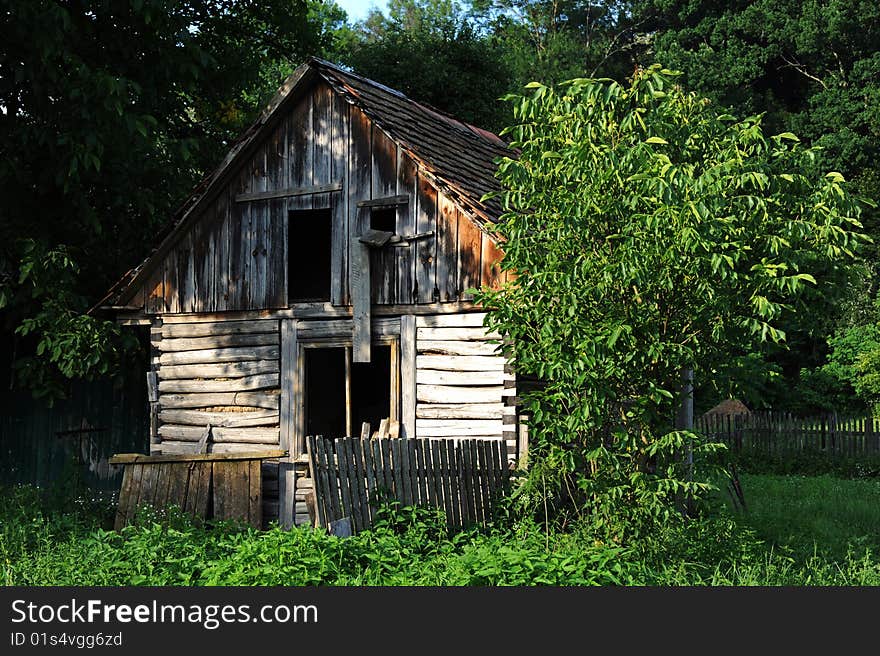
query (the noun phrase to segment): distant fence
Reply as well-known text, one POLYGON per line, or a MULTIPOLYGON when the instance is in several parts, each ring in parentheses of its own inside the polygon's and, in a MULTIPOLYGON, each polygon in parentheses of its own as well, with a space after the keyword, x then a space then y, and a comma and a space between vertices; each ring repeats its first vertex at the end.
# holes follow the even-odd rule
POLYGON ((870 417, 842 417, 834 413, 801 418, 790 413, 766 411, 733 415, 700 417, 695 420, 695 430, 715 441, 725 443, 734 452, 773 455, 784 455, 799 452, 819 452, 831 457, 860 457, 880 454, 880 420, 870 417))
POLYGON ((442 509, 451 528, 485 523, 490 519, 494 502, 501 496, 508 483, 509 475, 505 442, 501 440, 479 439, 365 439, 352 437, 333 439, 309 436, 307 442, 314 480, 318 524, 325 526, 347 517, 354 532, 370 527, 375 516, 377 494, 382 492, 406 505, 422 505, 442 509))
POLYGON ((92 489, 117 490, 121 482, 122 468, 107 462, 113 454, 123 452, 144 452, 148 449, 149 419, 145 379, 139 371, 125 379, 70 383, 67 397, 50 406, 46 401, 33 398, 29 392, 7 392, 0 396, 0 483, 30 483, 44 487, 58 481, 65 473, 76 473, 92 489))

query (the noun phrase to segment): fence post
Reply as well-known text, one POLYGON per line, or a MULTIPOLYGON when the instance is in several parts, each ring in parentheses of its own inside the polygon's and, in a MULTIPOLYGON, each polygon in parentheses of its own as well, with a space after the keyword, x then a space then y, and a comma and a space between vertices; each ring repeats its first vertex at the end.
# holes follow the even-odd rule
POLYGON ((837 447, 837 416, 835 411, 831 416, 830 421, 829 433, 830 441, 830 445, 829 454, 833 454, 837 447))

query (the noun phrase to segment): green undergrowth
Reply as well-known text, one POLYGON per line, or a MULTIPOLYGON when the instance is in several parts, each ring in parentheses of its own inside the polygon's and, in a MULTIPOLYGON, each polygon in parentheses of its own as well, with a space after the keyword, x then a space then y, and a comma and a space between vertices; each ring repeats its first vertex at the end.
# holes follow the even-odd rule
POLYGON ((721 508, 695 521, 673 521, 655 535, 628 545, 603 544, 582 527, 548 535, 539 525, 526 521, 448 535, 440 515, 428 510, 385 506, 375 529, 344 539, 306 528, 258 530, 224 523, 198 527, 179 513, 142 512, 137 523, 118 532, 109 530, 110 508, 99 503, 68 503, 62 509, 35 488, 19 487, 1 490, 6 501, 0 509, 0 580, 5 585, 334 585, 439 585, 444 586, 551 585, 880 585, 879 545, 869 507, 876 504, 880 485, 848 490, 851 482, 823 477, 815 481, 745 475, 742 481, 750 511, 739 515, 721 508), (818 512, 830 517, 824 526, 812 521, 818 512), (853 494, 863 495, 864 502, 853 503, 853 494), (838 485, 839 495, 827 492, 838 485), (797 512, 799 497, 805 505, 797 512))

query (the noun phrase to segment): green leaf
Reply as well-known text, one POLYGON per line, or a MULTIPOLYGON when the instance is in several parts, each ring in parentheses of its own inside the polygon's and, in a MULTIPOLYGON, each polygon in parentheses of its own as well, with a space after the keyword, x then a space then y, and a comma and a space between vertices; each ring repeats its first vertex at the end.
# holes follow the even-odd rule
POLYGON ((653 136, 644 141, 648 144, 654 144, 667 145, 669 142, 659 137, 653 136))

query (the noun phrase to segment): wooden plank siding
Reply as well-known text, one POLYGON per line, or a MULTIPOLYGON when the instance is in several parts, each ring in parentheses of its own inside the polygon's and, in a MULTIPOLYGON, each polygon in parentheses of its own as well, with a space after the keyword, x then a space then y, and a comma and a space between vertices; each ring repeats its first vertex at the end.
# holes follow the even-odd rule
POLYGON ((215 453, 221 445, 226 449, 254 449, 255 444, 278 449, 280 442, 279 398, 280 394, 280 322, 276 320, 251 321, 206 322, 190 324, 156 324, 151 339, 155 354, 153 367, 156 375, 158 392, 156 404, 158 413, 157 438, 151 446, 151 453, 178 453, 192 452, 209 426, 212 430, 207 447, 215 453))
POLYGON ((279 309, 288 307, 287 288, 288 239, 296 239, 297 225, 289 225, 289 210, 330 208, 332 217, 330 302, 335 306, 352 304, 354 289, 370 289, 374 305, 409 305, 472 300, 468 290, 486 284, 496 287, 504 278, 495 266, 502 254, 488 235, 446 194, 440 191, 420 164, 371 119, 320 80, 297 101, 230 178, 228 184, 204 208, 192 226, 156 264, 139 289, 130 296, 149 315, 279 309), (369 251, 370 273, 361 276, 354 264, 360 258, 358 237, 369 224, 370 209, 357 204, 390 197, 406 197, 408 201, 397 205, 397 234, 421 238, 369 251))
POLYGON ((510 413, 504 401, 515 393, 515 380, 498 344, 492 342, 501 340, 499 335, 490 333, 483 327, 484 313, 415 316, 416 347, 415 352, 415 437, 444 439, 489 438, 505 441, 508 458, 518 458, 518 437, 508 418, 510 413))

